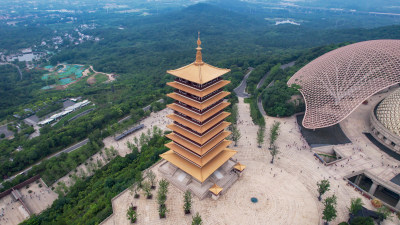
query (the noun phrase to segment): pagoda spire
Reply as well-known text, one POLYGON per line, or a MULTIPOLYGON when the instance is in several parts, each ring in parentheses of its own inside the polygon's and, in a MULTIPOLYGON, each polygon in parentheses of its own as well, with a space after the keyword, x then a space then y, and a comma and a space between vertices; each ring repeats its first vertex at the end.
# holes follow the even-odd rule
POLYGON ((200 47, 201 43, 200 36, 200 32, 198 32, 197 48, 195 49, 197 50, 196 54, 196 58, 195 65, 201 65, 205 62, 202 61, 202 54, 201 52, 202 48, 200 47))

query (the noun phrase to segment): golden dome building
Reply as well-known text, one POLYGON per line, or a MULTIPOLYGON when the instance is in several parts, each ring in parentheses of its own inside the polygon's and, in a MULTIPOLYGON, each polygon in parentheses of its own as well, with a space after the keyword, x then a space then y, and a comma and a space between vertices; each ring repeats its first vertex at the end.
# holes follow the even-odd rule
POLYGON ((377 140, 392 150, 400 154, 400 88, 399 88, 379 103, 371 113, 370 118, 372 134, 377 140))

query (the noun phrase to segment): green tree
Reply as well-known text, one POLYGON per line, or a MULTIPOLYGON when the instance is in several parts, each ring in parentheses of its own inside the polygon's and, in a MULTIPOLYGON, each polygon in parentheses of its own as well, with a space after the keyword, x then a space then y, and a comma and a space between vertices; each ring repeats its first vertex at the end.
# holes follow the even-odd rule
POLYGON ((318 200, 321 201, 321 198, 323 194, 330 190, 330 184, 328 180, 324 179, 325 180, 322 180, 318 182, 317 181, 318 191, 319 195, 318 200))
POLYGON ((139 147, 139 141, 137 137, 135 135, 134 140, 134 142, 137 148, 139 149, 140 145, 139 147))
POLYGON ((167 209, 165 203, 164 205, 160 205, 159 208, 159 214, 160 218, 165 218, 166 216, 166 212, 167 214, 169 210, 167 209))
POLYGON ((375 225, 374 220, 370 217, 356 217, 351 221, 350 225, 375 225))
POLYGON ((151 185, 150 182, 146 181, 145 180, 142 184, 142 189, 145 193, 145 196, 148 198, 146 199, 151 199, 152 197, 151 189, 151 185))
POLYGON ((379 217, 379 220, 382 221, 387 219, 391 220, 392 216, 391 214, 391 210, 387 207, 385 206, 381 206, 383 207, 378 208, 377 212, 379 217))
POLYGON ((272 157, 271 162, 269 163, 273 164, 274 162, 274 158, 275 160, 276 155, 280 154, 279 153, 278 147, 276 145, 272 145, 272 147, 270 149, 270 153, 272 157))
POLYGON ((159 183, 160 190, 161 188, 166 195, 168 191, 169 182, 167 180, 163 179, 162 178, 159 182, 159 183))
POLYGON ((155 182, 156 176, 152 170, 148 170, 148 173, 147 171, 146 176, 149 180, 151 184, 151 188, 154 189, 155 189, 155 182))
POLYGON ((337 199, 335 195, 334 195, 330 197, 325 198, 324 205, 325 207, 323 211, 323 218, 326 222, 326 224, 328 224, 337 217, 337 211, 336 209, 337 199))
POLYGON ((275 121, 272 126, 270 130, 270 145, 271 149, 272 147, 275 143, 275 142, 277 139, 279 135, 280 122, 276 121, 275 121))
POLYGON ((140 196, 138 193, 138 192, 140 189, 139 185, 137 184, 139 183, 134 183, 129 187, 130 193, 132 196, 134 193, 134 198, 139 198, 140 196))
POLYGON ((261 147, 264 142, 264 138, 265 130, 264 126, 259 126, 259 128, 257 134, 257 143, 259 148, 261 148, 261 147))
POLYGON ((192 225, 202 225, 202 220, 200 214, 199 215, 198 211, 194 217, 192 217, 192 225))
POLYGON ((241 138, 241 136, 240 132, 235 124, 234 123, 231 127, 232 135, 232 139, 234 142, 234 146, 237 146, 237 143, 240 138, 241 138))
POLYGON ((362 210, 363 205, 364 205, 361 198, 352 198, 351 200, 351 204, 349 210, 350 214, 351 214, 355 215, 358 211, 362 210))
POLYGON ((237 124, 238 112, 238 108, 237 104, 234 104, 232 108, 231 117, 232 118, 232 122, 233 124, 237 124))
POLYGON ((5 134, 3 133, 1 133, 0 136, 0 138, 5 138, 5 134))
POLYGON ((135 174, 135 179, 138 183, 138 187, 141 188, 142 188, 142 184, 144 179, 143 180, 142 172, 140 171, 136 173, 135 174))
POLYGON ((137 213, 132 206, 130 206, 127 211, 127 215, 126 213, 128 219, 131 223, 135 223, 137 219, 137 213))
POLYGON ((165 205, 165 204, 167 197, 165 192, 160 188, 159 188, 157 192, 157 202, 160 206, 165 205))
POLYGON ((184 194, 184 203, 183 207, 185 214, 189 214, 191 209, 192 203, 192 198, 191 193, 188 189, 184 194))
POLYGON ((159 188, 157 194, 157 199, 158 203, 160 206, 164 205, 167 198, 167 197, 169 182, 164 179, 161 179, 159 182, 159 188))

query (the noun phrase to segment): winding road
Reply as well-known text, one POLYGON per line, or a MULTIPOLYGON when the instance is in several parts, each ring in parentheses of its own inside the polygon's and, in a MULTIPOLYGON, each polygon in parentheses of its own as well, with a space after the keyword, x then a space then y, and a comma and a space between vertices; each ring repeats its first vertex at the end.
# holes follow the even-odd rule
POLYGON ((24 79, 23 78, 21 70, 19 66, 11 63, 5 62, 0 62, 0 65, 10 65, 16 68, 17 69, 20 76, 20 80, 24 79))
POLYGON ((255 68, 250 67, 247 69, 249 69, 248 73, 245 75, 242 81, 239 86, 234 89, 234 91, 238 97, 246 98, 251 97, 249 96, 251 95, 246 92, 247 80, 249 76, 254 69, 255 68))

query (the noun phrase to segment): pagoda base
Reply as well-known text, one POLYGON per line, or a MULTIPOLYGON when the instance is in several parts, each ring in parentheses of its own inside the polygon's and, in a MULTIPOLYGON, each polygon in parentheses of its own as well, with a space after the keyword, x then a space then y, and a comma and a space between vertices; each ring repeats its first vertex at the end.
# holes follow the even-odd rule
POLYGON ((232 185, 240 176, 235 172, 233 168, 236 164, 235 160, 230 159, 226 162, 218 169, 203 182, 201 182, 194 178, 190 175, 166 160, 160 165, 159 170, 163 176, 167 180, 179 189, 184 192, 188 190, 194 195, 198 197, 201 200, 207 197, 211 197, 212 195, 209 189, 215 184, 223 188, 223 189, 219 195, 223 195, 232 185))

